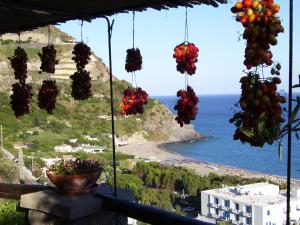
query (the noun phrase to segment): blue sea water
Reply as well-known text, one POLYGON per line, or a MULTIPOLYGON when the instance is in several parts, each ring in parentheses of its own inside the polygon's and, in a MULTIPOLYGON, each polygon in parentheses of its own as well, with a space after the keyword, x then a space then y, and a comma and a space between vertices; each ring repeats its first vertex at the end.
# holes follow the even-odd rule
MULTIPOLYGON (((233 136, 235 129, 234 125, 229 123, 229 120, 234 113, 232 108, 239 99, 239 95, 208 95, 204 96, 200 96, 199 111, 196 119, 193 123, 196 131, 209 138, 208 140, 189 143, 177 144, 169 144, 164 146, 169 150, 190 158, 201 161, 217 163, 250 170, 283 176, 286 176, 287 164, 287 141, 283 142, 282 160, 279 159, 278 148, 278 143, 274 143, 272 146, 266 145, 262 148, 255 148, 247 144, 243 144, 239 141, 234 141, 233 136)), ((300 180, 300 141, 293 136, 292 159, 292 177, 300 180)), ((154 97, 169 108, 172 112, 177 98, 168 96, 169 97, 154 97)))

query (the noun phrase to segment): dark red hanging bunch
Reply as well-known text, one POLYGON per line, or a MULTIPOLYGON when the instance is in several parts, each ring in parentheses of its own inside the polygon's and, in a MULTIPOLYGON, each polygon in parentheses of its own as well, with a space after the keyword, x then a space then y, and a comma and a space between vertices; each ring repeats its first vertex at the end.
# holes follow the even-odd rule
POLYGON ((38 98, 38 105, 41 109, 45 109, 49 114, 52 114, 52 112, 55 107, 56 102, 56 98, 58 94, 58 89, 56 85, 56 81, 54 80, 44 80, 42 85, 39 91, 38 98))
POLYGON ((127 72, 134 72, 138 70, 141 70, 142 66, 142 57, 139 49, 137 48, 130 48, 132 49, 128 49, 127 52, 125 68, 127 72))
POLYGON ((30 105, 30 100, 32 97, 33 96, 32 91, 32 87, 29 85, 28 84, 19 82, 12 85, 12 90, 13 94, 10 96, 11 100, 10 103, 16 117, 23 116, 24 114, 28 114, 30 112, 29 103, 30 105))
POLYGON ((15 79, 20 81, 19 82, 12 85, 12 90, 13 94, 10 96, 11 100, 10 103, 16 117, 23 116, 24 114, 28 114, 30 111, 30 106, 29 108, 30 100, 33 96, 32 92, 32 88, 30 85, 26 84, 27 74, 27 66, 28 58, 26 52, 21 47, 17 47, 14 52, 13 56, 9 58, 11 65, 14 70, 15 79))
MULTIPOLYGON (((248 143, 252 146, 261 147, 266 143, 271 144, 276 140, 279 134, 281 125, 285 120, 282 115, 283 111, 282 104, 286 102, 286 98, 277 92, 277 85, 281 83, 281 79, 278 77, 272 77, 268 79, 260 79, 258 74, 247 73, 249 74, 241 78, 240 82, 241 82, 242 95, 239 101, 240 111, 236 112, 230 122, 235 124, 236 128, 234 139, 239 140, 243 143, 248 143)), ((275 69, 276 73, 279 70, 275 69)), ((280 66, 276 67, 280 69, 280 66)))
POLYGON ((173 58, 177 59, 176 60, 177 66, 177 71, 178 71, 183 74, 186 72, 190 75, 191 75, 195 74, 196 70, 196 65, 194 64, 198 62, 198 53, 199 49, 192 43, 185 42, 175 47, 174 50, 173 58))
POLYGON ((55 65, 58 64, 59 60, 56 59, 56 51, 54 47, 54 45, 50 44, 52 45, 48 45, 42 48, 42 53, 38 53, 39 57, 40 57, 41 63, 40 70, 41 68, 40 74, 41 72, 41 71, 53 74, 55 73, 55 65))
POLYGON ((72 60, 74 60, 76 64, 77 70, 84 69, 85 67, 88 63, 90 59, 91 54, 91 50, 89 46, 88 46, 82 42, 80 42, 75 45, 72 53, 74 54, 74 57, 72 57, 72 60))
POLYGON ((190 121, 196 119, 197 111, 198 113, 198 108, 197 103, 198 105, 199 100, 191 86, 187 86, 187 90, 180 90, 177 92, 177 96, 180 97, 177 101, 177 103, 174 108, 177 112, 177 117, 175 118, 178 123, 179 123, 181 127, 185 124, 190 124, 190 121))
POLYGON ((136 88, 132 88, 128 87, 124 92, 124 96, 120 105, 121 109, 121 114, 124 115, 134 115, 138 113, 142 114, 144 111, 144 105, 147 104, 148 100, 148 95, 146 91, 142 90, 143 89, 139 87, 135 89, 136 88))
POLYGON ((15 79, 20 81, 21 83, 25 83, 25 82, 27 78, 27 66, 28 58, 27 54, 23 48, 19 47, 17 47, 14 52, 14 54, 13 56, 8 58, 10 61, 11 65, 14 70, 15 79))
POLYGON ((72 92, 71 94, 75 100, 84 100, 92 96, 91 88, 92 86, 91 80, 90 73, 84 69, 85 67, 88 63, 90 59, 91 52, 90 48, 86 45, 84 43, 80 42, 74 46, 74 48, 73 52, 74 56, 72 59, 75 61, 77 70, 74 74, 69 77, 72 81, 72 92))
POLYGON ((80 71, 76 72, 72 75, 70 77, 72 80, 73 81, 71 87, 72 87, 72 91, 71 94, 75 100, 83 100, 87 99, 92 96, 91 87, 92 87, 90 74, 88 71, 84 70, 78 70, 80 71))

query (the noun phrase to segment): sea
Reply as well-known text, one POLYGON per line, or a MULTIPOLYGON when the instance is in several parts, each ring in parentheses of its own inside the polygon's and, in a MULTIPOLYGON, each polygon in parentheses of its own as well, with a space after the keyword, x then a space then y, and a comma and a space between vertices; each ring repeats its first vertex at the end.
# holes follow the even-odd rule
MULTIPOLYGON (((167 150, 201 162, 210 162, 249 170, 253 171, 282 176, 286 176, 287 172, 287 137, 283 142, 282 159, 279 158, 278 141, 271 145, 266 145, 262 148, 252 147, 248 144, 243 144, 238 140, 233 140, 233 136, 235 129, 234 124, 229 123, 229 119, 234 115, 234 105, 239 99, 240 95, 205 95, 199 97, 200 102, 198 106, 199 110, 196 120, 192 122, 196 131, 207 137, 208 140, 177 144, 169 144, 163 145, 167 150)), ((292 141, 292 178, 300 179, 300 141, 293 134, 292 141)), ((176 113, 173 109, 177 99, 175 96, 154 96, 153 98, 157 99, 174 113, 176 113)))

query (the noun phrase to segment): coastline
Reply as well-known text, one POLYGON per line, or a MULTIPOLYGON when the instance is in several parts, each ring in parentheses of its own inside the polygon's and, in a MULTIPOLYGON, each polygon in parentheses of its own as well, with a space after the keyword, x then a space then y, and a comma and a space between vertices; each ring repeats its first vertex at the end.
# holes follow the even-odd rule
MULTIPOLYGON (((140 143, 131 143, 125 146, 118 147, 117 151, 132 155, 137 159, 148 161, 153 161, 161 163, 166 165, 179 167, 184 167, 190 169, 194 171, 200 175, 207 175, 210 173, 215 173, 221 175, 232 175, 239 176, 245 178, 265 178, 273 181, 277 183, 286 183, 286 178, 282 176, 264 173, 225 165, 192 159, 170 151, 164 148, 164 144, 171 144, 169 143, 149 141, 145 141, 140 143)), ((292 179, 291 184, 300 187, 300 180, 292 179)))

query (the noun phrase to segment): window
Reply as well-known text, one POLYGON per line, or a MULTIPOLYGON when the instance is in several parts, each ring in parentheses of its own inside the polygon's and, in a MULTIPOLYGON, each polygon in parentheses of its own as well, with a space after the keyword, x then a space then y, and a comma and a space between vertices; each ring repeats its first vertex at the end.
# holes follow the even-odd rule
POLYGON ((236 214, 235 216, 235 220, 238 221, 240 220, 240 216, 236 214))
POLYGON ((217 210, 215 211, 216 213, 217 218, 219 215, 219 209, 215 209, 217 210))
POLYGON ((246 205, 245 207, 245 211, 248 213, 251 213, 251 206, 246 205))
POLYGON ((214 203, 217 204, 219 204, 219 200, 216 196, 214 199, 214 203))
POLYGON ((235 209, 238 210, 239 210, 239 203, 235 203, 235 209))
POLYGON ((251 221, 252 223, 251 218, 246 218, 246 223, 247 225, 251 225, 251 221))
POLYGON ((267 214, 269 217, 270 213, 270 210, 267 210, 267 214))
POLYGON ((224 203, 225 207, 229 207, 230 203, 229 200, 224 200, 224 203))

